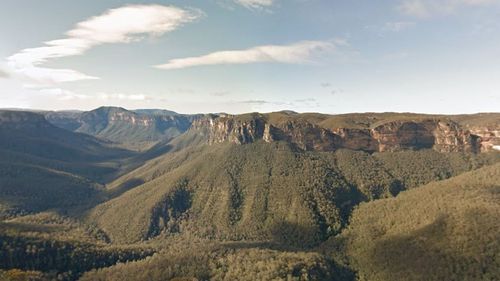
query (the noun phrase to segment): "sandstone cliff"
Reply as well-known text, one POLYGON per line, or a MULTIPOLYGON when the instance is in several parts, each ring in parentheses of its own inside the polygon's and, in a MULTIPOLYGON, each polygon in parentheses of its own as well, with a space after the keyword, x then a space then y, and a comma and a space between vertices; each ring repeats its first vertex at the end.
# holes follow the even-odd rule
POLYGON ((299 115, 287 116, 278 119, 268 114, 253 113, 245 115, 209 115, 193 122, 191 129, 206 135, 209 144, 228 142, 239 144, 251 143, 260 140, 267 142, 284 141, 291 143, 301 150, 331 151, 343 148, 371 152, 396 151, 410 149, 433 149, 443 152, 484 152, 493 150, 500 145, 500 128, 495 126, 468 128, 448 117, 428 117, 392 119, 387 121, 381 121, 368 125, 364 128, 340 127, 325 127, 315 118, 303 118, 299 115))
POLYGON ((167 140, 177 136, 186 131, 191 126, 191 119, 196 117, 177 114, 175 112, 155 110, 140 110, 137 112, 115 107, 102 107, 88 112, 51 112, 46 114, 46 118, 53 124, 57 126, 71 131, 88 134, 99 138, 108 140, 119 143, 136 144, 140 147, 143 147, 144 143, 154 143, 167 140))

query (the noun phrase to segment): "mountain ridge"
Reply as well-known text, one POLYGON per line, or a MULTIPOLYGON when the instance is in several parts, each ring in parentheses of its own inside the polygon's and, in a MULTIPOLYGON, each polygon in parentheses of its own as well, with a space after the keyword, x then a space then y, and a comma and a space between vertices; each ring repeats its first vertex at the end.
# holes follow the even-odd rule
POLYGON ((315 114, 289 114, 281 112, 266 114, 254 113, 242 115, 208 115, 193 122, 191 129, 207 136, 207 142, 213 144, 227 141, 238 144, 243 144, 262 140, 267 142, 280 141, 289 141, 303 150, 331 151, 342 148, 375 152, 392 151, 408 149, 414 149, 433 148, 439 151, 469 151, 473 152, 490 151, 500 144, 500 114, 494 114, 491 119, 493 124, 489 127, 467 126, 468 119, 463 116, 439 116, 392 114, 358 114, 358 123, 347 123, 343 120, 347 115, 334 116, 315 114), (383 116, 377 120, 375 116, 383 116), (387 119, 384 115, 390 115, 387 119))

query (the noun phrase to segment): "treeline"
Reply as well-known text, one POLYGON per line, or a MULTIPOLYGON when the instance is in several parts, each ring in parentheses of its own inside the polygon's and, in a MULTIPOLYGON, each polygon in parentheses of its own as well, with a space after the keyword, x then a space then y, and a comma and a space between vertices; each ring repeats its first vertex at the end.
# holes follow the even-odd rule
POLYGON ((112 281, 133 280, 137 281, 190 280, 244 281, 265 280, 318 280, 347 281, 352 280, 353 275, 347 270, 339 268, 326 256, 312 252, 278 250, 266 249, 270 245, 249 242, 231 243, 219 243, 191 238, 175 239, 168 242, 168 248, 153 256, 139 261, 118 264, 112 267, 94 270, 83 275, 80 281, 112 281))
POLYGON ((30 271, 55 272, 63 275, 67 279, 73 279, 85 272, 92 269, 110 266, 118 262, 122 262, 141 259, 152 254, 152 250, 138 247, 123 247, 100 246, 87 243, 40 239, 35 237, 11 236, 0 234, 0 269, 18 269, 30 271))

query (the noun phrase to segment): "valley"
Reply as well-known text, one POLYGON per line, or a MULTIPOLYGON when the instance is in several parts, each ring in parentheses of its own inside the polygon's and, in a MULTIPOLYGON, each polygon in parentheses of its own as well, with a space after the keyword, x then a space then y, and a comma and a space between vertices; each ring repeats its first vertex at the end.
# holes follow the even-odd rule
POLYGON ((115 107, 101 107, 91 111, 0 111, 0 280, 333 280, 346 281, 409 280, 494 280, 499 276, 500 228, 498 217, 500 213, 500 113, 486 113, 467 115, 430 115, 406 113, 370 113, 331 115, 285 111, 269 113, 185 115, 166 110, 131 110, 115 107))

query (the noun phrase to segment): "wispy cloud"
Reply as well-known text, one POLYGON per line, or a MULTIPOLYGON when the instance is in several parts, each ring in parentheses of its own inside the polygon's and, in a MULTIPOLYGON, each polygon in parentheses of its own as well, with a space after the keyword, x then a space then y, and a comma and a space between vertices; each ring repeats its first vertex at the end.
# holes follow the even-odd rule
POLYGON ((257 105, 261 105, 270 103, 274 103, 273 102, 262 100, 244 100, 246 101, 241 101, 238 103, 246 104, 257 105))
POLYGON ((431 17, 437 15, 445 15, 450 14, 455 12, 459 9, 464 7, 485 6, 495 4, 499 4, 500 0, 403 0, 398 7, 401 12, 408 15, 420 18, 426 18, 431 17))
POLYGON ((90 96, 86 95, 78 94, 74 92, 67 90, 59 88, 44 88, 46 89, 41 89, 39 90, 40 94, 41 94, 49 98, 52 98, 59 101, 68 101, 77 99, 81 100, 90 98, 90 96))
POLYGON ((230 95, 230 92, 228 91, 216 91, 218 92, 214 92, 210 93, 211 96, 220 97, 226 96, 230 95))
POLYGON ((156 65, 156 68, 171 70, 199 66, 227 64, 244 64, 268 62, 292 64, 300 64, 312 62, 313 56, 322 52, 335 50, 338 45, 346 45, 344 41, 338 39, 338 42, 314 41, 305 41, 289 45, 271 45, 254 47, 249 49, 241 50, 234 50, 220 51, 201 56, 176 59, 170 60, 166 64, 156 65))
POLYGON ((8 78, 9 76, 9 75, 5 70, 4 72, 1 68, 0 70, 0 78, 8 78))
POLYGON ((386 22, 382 24, 376 25, 371 25, 365 26, 366 29, 378 35, 379 36, 385 36, 390 33, 396 33, 404 31, 409 29, 415 26, 417 22, 409 21, 397 21, 391 22, 393 21, 389 22, 386 22))
POLYGON ((100 99, 108 101, 109 100, 122 100, 137 101, 141 101, 152 100, 153 98, 149 96, 142 94, 132 94, 112 93, 101 93, 97 95, 100 99))
POLYGON ((237 3, 247 8, 252 9, 260 9, 269 7, 273 5, 275 1, 276 0, 233 0, 237 3))
POLYGON ((48 85, 57 83, 99 78, 70 69, 57 69, 41 67, 41 65, 52 59, 64 57, 80 55, 92 48, 103 44, 116 43, 127 43, 140 40, 146 35, 153 36, 158 36, 176 29, 184 23, 190 22, 199 17, 199 13, 170 6, 152 5, 130 5, 110 10, 99 16, 93 17, 79 23, 72 29, 66 32, 66 38, 44 42, 42 47, 24 49, 7 58, 9 66, 16 72, 38 83, 48 85))
POLYGON ((304 111, 314 110, 314 109, 319 107, 320 103, 314 98, 306 98, 302 99, 298 99, 285 101, 281 101, 265 100, 257 99, 238 101, 231 101, 230 104, 237 104, 241 105, 250 106, 251 110, 262 112, 268 112, 285 110, 295 108, 299 108, 304 111))
POLYGON ((395 32, 399 32, 415 26, 416 23, 414 22, 404 21, 400 21, 398 22, 386 22, 384 25, 383 30, 386 31, 395 32))

